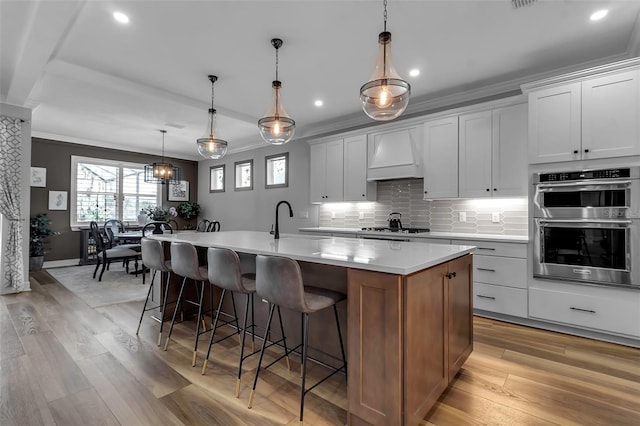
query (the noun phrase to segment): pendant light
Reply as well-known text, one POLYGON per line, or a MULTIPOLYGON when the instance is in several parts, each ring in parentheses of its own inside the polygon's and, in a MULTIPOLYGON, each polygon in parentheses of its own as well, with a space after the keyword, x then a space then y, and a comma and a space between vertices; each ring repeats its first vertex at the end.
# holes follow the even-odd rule
POLYGON ((272 106, 267 112, 265 116, 258 121, 259 132, 263 140, 268 143, 274 145, 280 145, 285 144, 293 138, 295 131, 295 121, 289 117, 282 104, 281 99, 281 93, 282 83, 278 79, 278 49, 282 46, 283 42, 281 39, 275 38, 270 41, 272 45, 276 50, 276 67, 275 80, 272 82, 273 94, 272 106))
POLYGON ((215 136, 216 130, 216 120, 217 118, 216 109, 214 109, 214 84, 218 78, 214 75, 209 75, 208 78, 211 83, 211 107, 208 111, 209 115, 209 120, 207 129, 204 137, 197 139, 198 150, 199 154, 205 158, 214 159, 222 158, 226 154, 228 147, 228 142, 215 136))
POLYGON ((161 162, 155 162, 144 167, 144 181, 148 183, 156 183, 165 184, 169 183, 176 184, 180 181, 180 169, 165 161, 164 156, 164 137, 166 133, 166 130, 159 130, 162 134, 162 155, 161 162))
POLYGON ((379 56, 374 73, 370 80, 360 88, 360 98, 364 112, 371 118, 378 121, 386 121, 395 119, 403 113, 409 103, 410 93, 410 85, 404 80, 402 80, 394 68, 391 61, 391 33, 387 31, 387 0, 384 0, 384 31, 378 35, 379 51, 379 56))

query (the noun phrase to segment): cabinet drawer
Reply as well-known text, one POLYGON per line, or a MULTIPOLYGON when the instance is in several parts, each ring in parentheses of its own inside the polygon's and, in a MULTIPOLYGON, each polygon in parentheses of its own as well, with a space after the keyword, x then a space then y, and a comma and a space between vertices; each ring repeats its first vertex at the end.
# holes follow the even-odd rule
POLYGON ((470 245, 478 247, 474 254, 479 255, 500 256, 524 258, 527 258, 527 243, 488 242, 476 240, 452 240, 452 244, 470 245))
POLYGON ((533 288, 529 288, 529 312, 531 317, 539 318, 573 325, 581 327, 607 331, 634 336, 640 336, 640 293, 619 289, 607 289, 585 286, 584 288, 572 291, 533 288))
POLYGON ((473 280, 478 282, 527 289, 527 260, 522 258, 516 258, 493 256, 474 254, 473 259, 473 280))
POLYGON ((480 283, 474 281, 473 286, 473 308, 477 309, 526 318, 527 316, 527 290, 480 283))

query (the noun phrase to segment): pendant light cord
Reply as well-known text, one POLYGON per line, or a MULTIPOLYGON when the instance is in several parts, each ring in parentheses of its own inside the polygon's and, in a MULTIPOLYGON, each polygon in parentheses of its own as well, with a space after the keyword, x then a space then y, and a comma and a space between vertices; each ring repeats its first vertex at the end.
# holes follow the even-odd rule
POLYGON ((210 138, 212 134, 213 136, 214 118, 214 81, 212 78, 211 83, 212 89, 211 104, 210 115, 211 113, 210 126, 210 138))
POLYGON ((162 136, 162 163, 164 163, 164 149, 165 135, 166 131, 165 130, 161 130, 162 136))
POLYGON ((384 32, 388 31, 387 30, 387 0, 385 0, 383 1, 384 7, 384 12, 383 16, 384 18, 384 32))
MULTIPOLYGON (((279 98, 278 93, 279 95, 280 85, 279 87, 274 90, 276 90, 275 103, 275 114, 276 120, 279 119, 279 98)), ((275 73, 275 77, 276 81, 279 81, 278 76, 279 59, 278 52, 279 48, 277 46, 276 49, 276 55, 275 68, 276 72, 275 73)))

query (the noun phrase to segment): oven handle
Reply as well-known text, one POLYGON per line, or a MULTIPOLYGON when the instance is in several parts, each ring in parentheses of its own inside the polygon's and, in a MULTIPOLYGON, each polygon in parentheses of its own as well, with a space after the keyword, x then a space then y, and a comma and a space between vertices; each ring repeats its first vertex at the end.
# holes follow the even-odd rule
POLYGON ((538 219, 539 223, 543 224, 547 223, 554 224, 563 223, 580 224, 584 223, 585 224, 590 223, 613 224, 626 225, 630 225, 634 222, 631 220, 603 219, 538 219))
POLYGON ((623 181, 612 181, 594 180, 592 181, 566 182, 550 183, 540 183, 536 185, 541 192, 545 192, 553 188, 564 187, 571 187, 582 186, 589 187, 601 185, 605 185, 613 187, 622 186, 628 186, 633 182, 629 180, 623 181))

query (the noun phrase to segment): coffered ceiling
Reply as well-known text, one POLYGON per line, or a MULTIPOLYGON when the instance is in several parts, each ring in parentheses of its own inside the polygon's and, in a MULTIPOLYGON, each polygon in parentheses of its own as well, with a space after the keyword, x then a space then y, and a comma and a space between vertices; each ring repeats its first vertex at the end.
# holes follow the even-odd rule
MULTIPOLYGON (((219 136, 229 140, 230 153, 262 145, 255 124, 270 105, 275 56, 269 40, 275 36, 285 40, 280 52, 280 69, 285 107, 297 123, 297 138, 372 123, 360 109, 358 90, 371 76, 377 51, 377 35, 382 29, 382 0, 216 1, 18 1, 0 0, 0 102, 33 108, 32 129, 35 136, 155 154, 160 154, 161 129, 167 129, 166 154, 177 158, 199 159, 194 141, 205 133, 210 95, 209 74, 217 74, 216 97, 219 136), (131 21, 124 26, 113 19, 115 10, 127 14, 131 21), (323 107, 313 105, 321 98, 323 107)), ((635 56, 640 54, 639 1, 536 1, 526 7, 514 8, 509 0, 468 0, 424 1, 388 0, 388 26, 393 35, 393 58, 397 71, 412 84, 412 98, 407 114, 434 109, 459 101, 477 99, 518 90, 521 83, 564 72, 635 56), (593 23, 589 18, 594 11, 605 8, 610 11, 604 19, 593 23), (410 69, 420 69, 420 76, 409 77, 410 69)))

